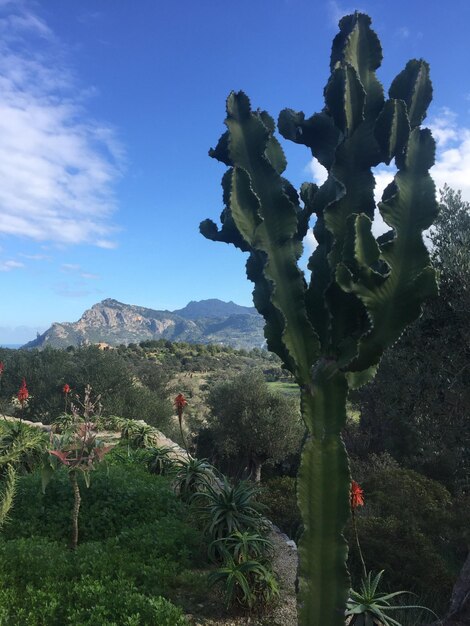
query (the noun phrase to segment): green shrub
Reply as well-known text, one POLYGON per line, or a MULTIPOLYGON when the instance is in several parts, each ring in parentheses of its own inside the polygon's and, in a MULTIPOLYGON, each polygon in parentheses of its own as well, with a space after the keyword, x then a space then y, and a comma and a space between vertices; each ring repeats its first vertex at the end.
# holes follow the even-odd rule
MULTIPOLYGON (((169 515, 184 517, 187 507, 175 497, 168 480, 164 477, 152 476, 143 468, 128 466, 111 465, 107 467, 100 467, 94 474, 90 489, 82 489, 82 501, 80 513, 80 523, 81 541, 100 540, 115 536, 126 529, 155 521, 169 515)), ((66 472, 57 471, 48 486, 45 495, 41 491, 41 480, 38 474, 22 477, 19 482, 17 498, 11 516, 11 522, 4 527, 4 534, 7 538, 28 537, 34 535, 43 536, 59 540, 67 540, 69 533, 72 496, 66 472)))
POLYGON ((29 586, 23 590, 13 589, 0 589, 0 624, 7 626, 13 625, 30 626, 104 626, 183 626, 187 623, 181 610, 162 597, 150 598, 140 593, 135 586, 124 580, 111 578, 100 581, 95 580, 90 577, 86 577, 72 583, 57 582, 41 588, 29 586))
MULTIPOLYGON (((432 596, 433 605, 429 607, 439 612, 445 610, 455 578, 447 563, 436 548, 432 540, 417 529, 400 520, 392 518, 359 517, 357 521, 359 537, 367 568, 373 571, 385 570, 386 584, 390 590, 406 589, 412 591, 421 598, 432 596)), ((349 565, 354 585, 358 586, 362 573, 361 565, 353 543, 352 534, 350 528, 347 537, 350 542, 349 565)))
POLYGON ((262 484, 260 493, 258 498, 261 503, 266 506, 266 516, 283 532, 296 541, 300 534, 302 525, 300 513, 297 505, 296 484, 296 479, 285 476, 271 479, 262 484))

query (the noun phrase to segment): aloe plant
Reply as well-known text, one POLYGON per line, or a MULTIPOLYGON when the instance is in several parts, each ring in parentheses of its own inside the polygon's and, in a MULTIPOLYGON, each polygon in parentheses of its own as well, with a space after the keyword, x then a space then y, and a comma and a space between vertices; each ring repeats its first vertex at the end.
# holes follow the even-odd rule
POLYGON ((372 380, 384 350, 398 339, 406 326, 420 315, 423 301, 436 293, 436 280, 422 236, 437 214, 435 188, 428 171, 434 161, 435 145, 429 130, 420 128, 433 94, 427 62, 412 59, 392 83, 387 100, 375 73, 382 60, 381 46, 367 16, 357 12, 342 19, 331 50, 331 75, 325 87, 325 109, 311 117, 286 109, 280 114, 278 126, 283 137, 308 147, 328 172, 328 178, 320 188, 310 183, 303 184, 299 194, 283 175, 287 163, 275 134, 274 120, 264 111, 253 111, 245 93, 230 93, 227 102, 226 131, 209 155, 229 166, 222 180, 224 203, 220 229, 209 219, 201 223, 201 233, 209 239, 230 243, 248 253, 247 276, 254 284, 254 304, 265 319, 265 332, 268 348, 279 355, 300 386, 302 413, 309 435, 303 447, 298 484, 298 498, 304 526, 299 548, 299 604, 301 624, 311 626, 342 626, 350 584, 346 566, 347 546, 342 533, 349 514, 348 498, 350 485, 348 459, 340 433, 345 422, 348 391, 372 380), (382 163, 388 164, 394 159, 398 170, 377 208, 390 231, 376 239, 371 229, 375 212, 373 168, 382 163), (308 284, 298 264, 311 216, 316 218, 313 232, 318 244, 307 265, 311 276, 308 284))

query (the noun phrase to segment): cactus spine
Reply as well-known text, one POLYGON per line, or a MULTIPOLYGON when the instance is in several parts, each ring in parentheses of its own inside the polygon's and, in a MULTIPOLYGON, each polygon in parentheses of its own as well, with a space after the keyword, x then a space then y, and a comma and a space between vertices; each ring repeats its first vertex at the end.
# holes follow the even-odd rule
POLYGON ((201 223, 201 233, 211 240, 231 243, 248 254, 247 276, 254 284, 254 304, 265 319, 265 332, 268 348, 279 355, 300 386, 302 414, 309 434, 302 453, 297 496, 305 528, 299 547, 299 622, 306 626, 342 626, 348 593, 347 546, 342 533, 348 518, 350 480, 348 458, 340 435, 345 422, 348 391, 368 382, 374 375, 384 350, 398 339, 405 326, 420 316, 422 301, 436 293, 436 280, 422 236, 437 214, 436 190, 428 171, 434 161, 434 142, 428 129, 419 128, 433 94, 426 62, 412 59, 392 83, 387 100, 375 73, 382 59, 381 45, 366 15, 357 12, 340 20, 340 31, 333 41, 330 79, 325 87, 325 109, 309 118, 288 108, 280 113, 278 129, 285 138, 306 146, 328 171, 327 181, 320 187, 304 183, 299 194, 282 175, 287 164, 281 147, 274 135, 275 123, 265 111, 253 111, 245 93, 230 93, 227 102, 226 131, 210 155, 229 166, 222 180, 224 203, 220 229, 209 219, 201 223), (378 208, 390 231, 376 240, 371 229, 375 211, 373 166, 394 160, 398 170, 393 182, 386 188, 378 208), (318 244, 308 263, 311 279, 308 285, 298 264, 311 215, 316 215, 314 234, 318 244))

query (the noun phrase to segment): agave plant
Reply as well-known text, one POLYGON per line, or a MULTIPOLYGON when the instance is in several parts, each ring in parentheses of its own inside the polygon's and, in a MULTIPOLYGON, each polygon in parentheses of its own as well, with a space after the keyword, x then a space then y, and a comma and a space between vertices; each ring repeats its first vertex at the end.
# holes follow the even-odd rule
POLYGON ((174 477, 174 486, 176 491, 184 501, 189 502, 195 495, 206 492, 219 478, 219 471, 205 459, 196 459, 191 457, 187 459, 178 459, 174 477))
POLYGON ((208 551, 209 556, 213 561, 224 560, 230 555, 236 563, 240 563, 244 561, 255 560, 262 562, 273 554, 274 546, 271 540, 261 535, 260 533, 251 531, 236 531, 227 537, 217 539, 211 542, 208 551))
POLYGON ((125 441, 130 448, 147 448, 155 446, 157 433, 156 429, 146 423, 134 420, 127 420, 123 425, 121 431, 121 439, 125 441))
POLYGON ((214 585, 218 583, 224 583, 227 608, 236 603, 244 608, 251 609, 257 606, 264 606, 270 603, 279 596, 279 587, 273 572, 266 566, 255 560, 242 561, 238 563, 229 556, 223 566, 208 575, 209 584, 214 585))
POLYGON ((263 526, 263 519, 260 513, 261 505, 254 500, 258 489, 252 485, 244 481, 235 486, 231 486, 225 478, 220 483, 213 485, 207 485, 205 489, 194 495, 192 499, 198 504, 202 516, 205 520, 205 527, 208 534, 213 540, 225 538, 238 531, 251 530, 260 530, 263 526))
POLYGON ((5 522, 13 504, 18 476, 22 473, 29 472, 41 465, 47 444, 47 438, 45 433, 34 427, 28 426, 21 422, 9 423, 5 421, 2 425, 2 433, 0 437, 0 527, 5 522))
POLYGON ((429 611, 435 615, 431 610, 419 605, 403 605, 393 606, 390 601, 402 595, 412 593, 405 591, 400 591, 389 593, 378 592, 377 590, 384 571, 383 569, 373 578, 372 572, 369 572, 366 577, 362 580, 360 592, 350 590, 350 597, 347 604, 346 616, 353 617, 349 622, 349 626, 373 626, 377 625, 390 626, 402 626, 401 623, 388 615, 388 611, 393 611, 411 609, 417 609, 429 611))
POLYGON ((176 461, 174 458, 174 452, 173 448, 161 446, 162 447, 152 447, 147 449, 147 467, 150 473, 162 475, 175 471, 176 465, 176 461))

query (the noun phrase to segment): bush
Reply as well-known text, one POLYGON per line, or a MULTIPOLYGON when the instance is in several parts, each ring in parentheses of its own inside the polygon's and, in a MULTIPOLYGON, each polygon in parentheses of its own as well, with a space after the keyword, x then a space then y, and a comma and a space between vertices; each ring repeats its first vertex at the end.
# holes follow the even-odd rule
MULTIPOLYGON (((385 571, 384 579, 389 590, 405 589, 413 592, 421 598, 432 598, 433 607, 429 601, 427 605, 438 613, 445 610, 453 586, 454 576, 448 565, 431 540, 414 527, 394 518, 371 518, 358 519, 358 532, 368 571, 385 571)), ((349 530, 347 538, 350 544, 349 565, 353 580, 353 587, 357 588, 362 575, 361 565, 353 541, 352 534, 349 530)), ((409 604, 420 604, 414 601, 409 604)))
POLYGON ((24 626, 109 626, 183 626, 187 623, 181 610, 162 597, 150 598, 140 593, 135 586, 124 580, 111 578, 99 581, 87 576, 71 583, 58 581, 45 587, 27 586, 24 590, 14 589, 0 589, 0 624, 20 624, 24 626))
POLYGON ((125 467, 114 465, 94 472, 90 489, 83 489, 82 520, 82 542, 73 553, 67 547, 71 494, 65 472, 58 472, 44 496, 40 492, 40 477, 36 475, 21 478, 11 521, 0 540, 0 624, 28 626, 133 626, 182 626, 187 623, 181 611, 162 596, 177 598, 183 587, 188 597, 194 592, 200 595, 200 579, 189 569, 206 562, 204 556, 206 550, 201 533, 188 522, 188 507, 176 498, 167 479, 152 475, 130 464, 125 467))
MULTIPOLYGON (((187 507, 175 497, 168 480, 159 476, 152 476, 142 468, 132 466, 122 467, 118 465, 102 466, 91 475, 91 487, 82 489, 82 502, 80 512, 80 541, 101 540, 115 536, 130 528, 153 522, 167 516, 178 516, 183 519, 187 513, 187 507)), ((68 541, 70 525, 70 512, 73 498, 66 472, 58 470, 43 495, 41 491, 41 477, 37 474, 22 477, 19 483, 17 498, 11 514, 11 522, 4 527, 4 536, 8 538, 28 537, 36 535, 58 540, 68 541)))
POLYGON ((261 503, 266 506, 266 516, 287 535, 291 538, 297 541, 300 535, 302 524, 300 512, 297 505, 296 484, 296 479, 285 476, 271 479, 262 484, 259 497, 258 498, 261 503))

